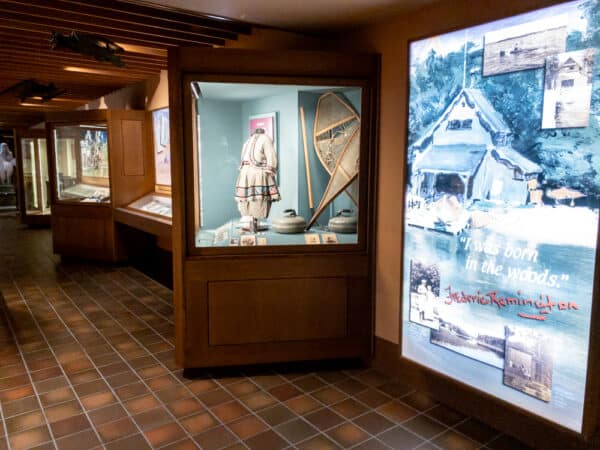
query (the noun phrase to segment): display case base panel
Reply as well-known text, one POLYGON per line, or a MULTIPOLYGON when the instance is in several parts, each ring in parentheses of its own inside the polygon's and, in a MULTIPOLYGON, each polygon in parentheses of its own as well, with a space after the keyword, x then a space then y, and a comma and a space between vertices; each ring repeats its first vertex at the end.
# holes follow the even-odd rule
POLYGON ((270 221, 262 220, 258 222, 258 231, 254 233, 244 230, 244 227, 239 220, 232 220, 217 228, 213 229, 203 229, 199 230, 196 236, 196 247, 203 247, 251 246, 260 245, 277 245, 334 244, 358 244, 357 233, 349 234, 334 233, 325 227, 313 227, 308 231, 296 234, 284 234, 273 231, 270 221))

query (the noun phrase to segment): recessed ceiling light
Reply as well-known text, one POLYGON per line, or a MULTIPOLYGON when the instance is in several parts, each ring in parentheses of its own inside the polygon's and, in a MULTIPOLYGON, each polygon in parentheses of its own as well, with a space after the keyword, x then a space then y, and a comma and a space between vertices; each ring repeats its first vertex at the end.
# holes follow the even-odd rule
POLYGON ((91 74, 106 75, 113 75, 116 73, 113 71, 105 70, 88 68, 82 67, 70 66, 66 66, 62 68, 66 71, 91 74))

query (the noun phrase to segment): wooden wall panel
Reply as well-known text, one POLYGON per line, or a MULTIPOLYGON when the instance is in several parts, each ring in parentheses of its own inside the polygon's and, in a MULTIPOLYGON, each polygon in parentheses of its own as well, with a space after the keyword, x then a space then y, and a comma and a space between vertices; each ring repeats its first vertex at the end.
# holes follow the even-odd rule
POLYGON ((347 335, 347 288, 345 278, 300 278, 299 279, 208 282, 209 328, 209 345, 223 345, 339 338, 347 335))
POLYGON ((122 140, 121 149, 123 161, 123 174, 126 176, 144 176, 145 172, 144 155, 143 123, 139 120, 121 120, 121 127, 122 131, 121 138, 122 140))

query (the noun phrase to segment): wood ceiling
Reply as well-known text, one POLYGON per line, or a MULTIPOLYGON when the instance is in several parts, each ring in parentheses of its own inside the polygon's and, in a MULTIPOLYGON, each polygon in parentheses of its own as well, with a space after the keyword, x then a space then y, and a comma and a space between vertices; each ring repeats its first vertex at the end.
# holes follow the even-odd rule
POLYGON ((125 86, 158 76, 161 69, 167 69, 167 48, 175 46, 222 46, 229 40, 235 40, 239 34, 250 34, 251 26, 244 23, 166 8, 136 1, 108 0, 0 0, 0 92, 21 81, 31 79, 45 85, 52 82, 59 88, 67 92, 46 103, 31 98, 22 103, 12 91, 0 95, 0 128, 24 127, 43 120, 43 112, 73 109, 125 86), (50 37, 53 31, 68 35, 73 31, 104 36, 126 49, 120 56, 126 67, 119 68, 108 62, 100 62, 91 57, 65 50, 51 50, 50 37))

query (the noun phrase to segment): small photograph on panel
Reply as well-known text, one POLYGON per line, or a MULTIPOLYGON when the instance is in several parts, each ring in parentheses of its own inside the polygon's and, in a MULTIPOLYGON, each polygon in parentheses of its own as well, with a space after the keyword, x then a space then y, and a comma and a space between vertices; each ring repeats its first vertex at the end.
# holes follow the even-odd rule
POLYGON ((543 129, 581 127, 587 127, 589 123, 594 59, 594 48, 562 53, 548 57, 546 61, 542 125, 543 129))
POLYGON ((466 313, 459 316, 450 316, 451 307, 442 309, 439 318, 439 329, 431 331, 430 338, 431 343, 455 352, 464 356, 500 369, 504 369, 505 341, 503 326, 495 326, 488 324, 482 325, 478 318, 466 313))
POLYGON ((548 56, 564 52, 566 47, 568 15, 559 15, 493 31, 486 33, 484 37, 484 53, 483 72, 484 76, 494 75, 543 67, 548 56))
POLYGON ((255 246, 256 244, 256 236, 252 235, 242 235, 240 239, 240 245, 243 246, 255 246))
POLYGON ((505 329, 506 344, 505 349, 504 384, 546 402, 551 401, 551 394, 553 371, 553 360, 551 350, 551 343, 546 335, 527 328, 507 327, 505 329))
POLYGON ((409 320, 420 325, 436 330, 439 328, 439 307, 442 302, 440 299, 440 274, 438 266, 434 264, 430 265, 424 264, 418 261, 412 260, 410 267, 410 305, 409 320))

